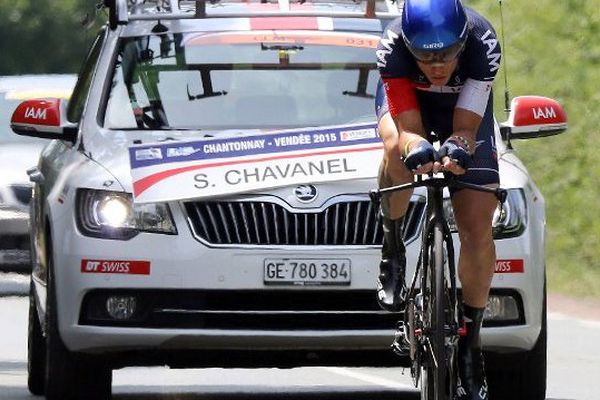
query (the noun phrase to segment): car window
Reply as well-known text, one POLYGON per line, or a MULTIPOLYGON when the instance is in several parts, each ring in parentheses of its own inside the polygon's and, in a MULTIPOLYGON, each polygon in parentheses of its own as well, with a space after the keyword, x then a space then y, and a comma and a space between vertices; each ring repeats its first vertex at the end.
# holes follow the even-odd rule
POLYGON ((80 120, 85 106, 95 69, 102 45, 105 34, 105 30, 102 30, 97 37, 90 49, 82 67, 67 110, 67 120, 74 123, 78 123, 80 120))
POLYGON ((279 33, 265 32, 248 32, 172 35, 167 34, 123 39, 113 77, 113 84, 105 115, 105 127, 116 129, 219 129, 299 127, 329 125, 374 120, 374 96, 378 77, 373 54, 377 39, 368 35, 342 34, 333 32, 279 33))

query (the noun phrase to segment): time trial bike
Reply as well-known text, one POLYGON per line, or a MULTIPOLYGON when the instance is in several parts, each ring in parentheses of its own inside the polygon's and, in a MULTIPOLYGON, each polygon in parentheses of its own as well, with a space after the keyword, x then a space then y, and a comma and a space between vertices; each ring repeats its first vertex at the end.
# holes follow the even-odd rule
POLYGON ((399 321, 395 339, 392 346, 395 352, 405 357, 408 352, 411 362, 411 375, 416 386, 421 385, 421 400, 443 400, 454 399, 457 386, 458 369, 457 364, 458 338, 466 333, 463 323, 462 310, 459 306, 453 241, 451 232, 444 209, 443 188, 456 189, 470 189, 494 194, 502 205, 506 199, 507 193, 505 189, 495 188, 467 183, 457 180, 455 176, 449 175, 442 178, 430 174, 423 176, 417 176, 415 182, 370 191, 371 200, 378 203, 383 195, 393 192, 411 190, 418 187, 427 187, 426 219, 422 229, 422 238, 420 255, 410 286, 404 295, 405 307, 402 320, 399 321))

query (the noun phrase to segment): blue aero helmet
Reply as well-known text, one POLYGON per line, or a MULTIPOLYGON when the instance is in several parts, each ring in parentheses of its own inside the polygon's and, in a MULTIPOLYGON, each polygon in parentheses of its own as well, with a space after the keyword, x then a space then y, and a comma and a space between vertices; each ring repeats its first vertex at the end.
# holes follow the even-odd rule
POLYGON ((409 50, 416 59, 424 63, 449 62, 458 57, 463 49, 468 35, 468 23, 466 14, 460 0, 405 0, 403 8, 401 25, 403 38, 409 50))

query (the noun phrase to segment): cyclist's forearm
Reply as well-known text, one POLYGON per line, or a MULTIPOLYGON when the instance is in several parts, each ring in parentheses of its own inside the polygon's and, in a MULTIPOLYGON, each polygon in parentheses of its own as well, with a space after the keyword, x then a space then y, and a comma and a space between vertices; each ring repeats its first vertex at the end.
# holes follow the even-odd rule
POLYGON ((398 131, 398 146, 400 155, 405 156, 415 144, 422 140, 425 136, 425 135, 420 112, 417 110, 410 110, 399 114, 395 119, 394 117, 394 122, 398 131))
POLYGON ((400 154, 404 157, 409 153, 413 146, 423 140, 422 136, 418 134, 409 132, 403 132, 399 137, 398 143, 399 149, 400 154))
POLYGON ((476 145, 476 137, 482 118, 477 114, 468 110, 457 108, 454 113, 453 124, 453 132, 452 136, 457 136, 463 138, 467 141, 470 148, 474 150, 476 145))

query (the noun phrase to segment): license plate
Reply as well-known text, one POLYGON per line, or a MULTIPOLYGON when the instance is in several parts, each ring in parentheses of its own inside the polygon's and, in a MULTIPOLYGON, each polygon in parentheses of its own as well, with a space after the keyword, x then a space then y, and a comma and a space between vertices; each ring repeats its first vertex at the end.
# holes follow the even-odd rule
POLYGON ((320 259, 298 258, 270 258, 264 260, 264 283, 268 285, 349 285, 351 281, 351 264, 349 259, 320 259))

